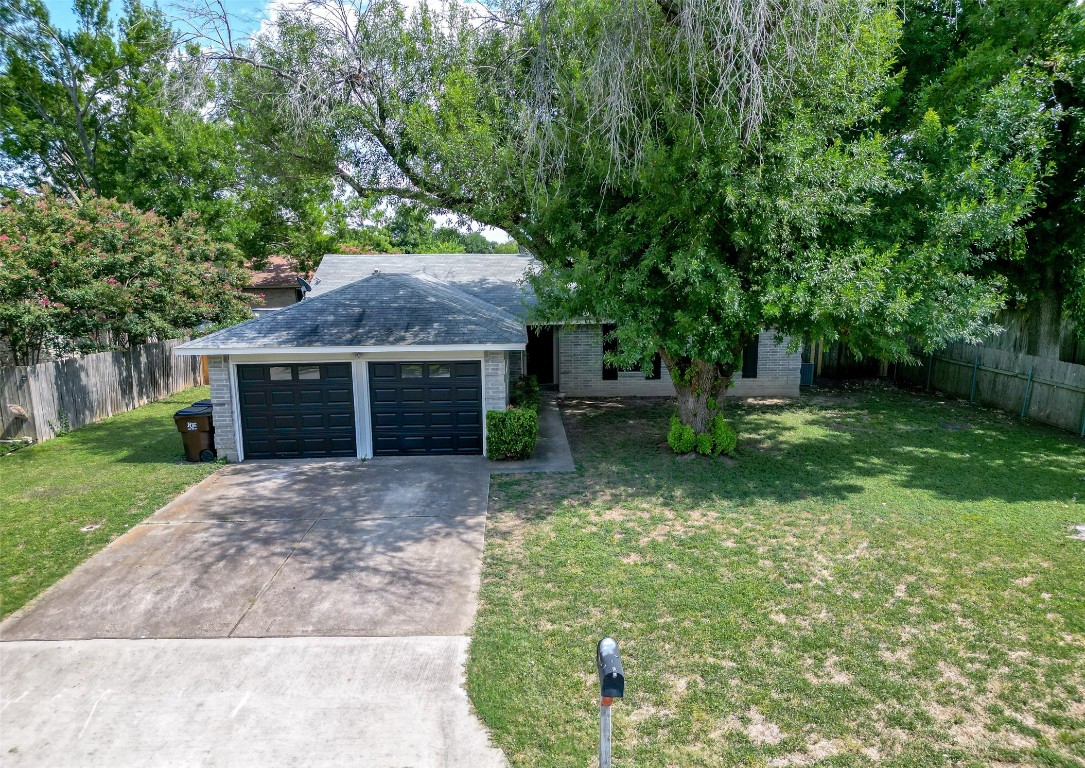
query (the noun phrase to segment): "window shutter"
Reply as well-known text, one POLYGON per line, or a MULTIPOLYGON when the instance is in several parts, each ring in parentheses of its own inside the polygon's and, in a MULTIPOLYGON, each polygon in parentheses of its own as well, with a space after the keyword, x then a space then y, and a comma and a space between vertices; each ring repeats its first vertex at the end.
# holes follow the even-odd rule
MULTIPOLYGON (((618 344, 617 339, 607 337, 616 330, 616 324, 603 324, 601 327, 603 338, 603 352, 604 356, 609 353, 617 352, 618 344)), ((607 363, 604 358, 602 370, 602 380, 617 380, 618 376, 618 368, 607 363)))
POLYGON ((742 360, 742 378, 757 378, 758 360, 758 338, 756 337, 743 349, 742 360))

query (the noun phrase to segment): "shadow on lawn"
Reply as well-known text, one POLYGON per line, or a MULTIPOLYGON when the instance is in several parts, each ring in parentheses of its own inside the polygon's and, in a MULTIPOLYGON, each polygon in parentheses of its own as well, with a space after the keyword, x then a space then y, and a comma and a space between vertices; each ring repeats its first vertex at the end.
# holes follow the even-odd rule
POLYGON ((173 417, 176 411, 193 403, 190 395, 175 395, 162 400, 75 430, 49 442, 58 445, 55 441, 61 441, 75 449, 99 456, 108 456, 114 461, 124 463, 172 464, 184 463, 184 452, 181 434, 177 430, 173 417))
POLYGON ((842 501, 880 483, 928 492, 953 503, 992 500, 1007 502, 1069 500, 1085 492, 1085 448, 1070 435, 991 411, 925 396, 883 390, 859 391, 761 404, 727 403, 727 416, 740 436, 735 460, 673 456, 665 440, 673 400, 567 400, 563 409, 566 427, 582 472, 565 484, 564 493, 584 499, 610 497, 616 500, 649 494, 686 507, 723 500, 740 505, 769 501, 783 503, 813 498, 842 501))

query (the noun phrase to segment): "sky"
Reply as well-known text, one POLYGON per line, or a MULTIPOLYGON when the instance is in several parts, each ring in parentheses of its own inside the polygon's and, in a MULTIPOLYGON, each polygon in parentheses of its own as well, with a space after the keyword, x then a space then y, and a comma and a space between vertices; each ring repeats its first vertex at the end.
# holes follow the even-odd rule
MULTIPOLYGON (((221 0, 228 12, 234 17, 238 27, 245 34, 255 29, 267 12, 268 0, 221 0)), ((74 28, 76 21, 71 0, 45 0, 45 4, 55 25, 61 28, 70 29, 74 28)), ((160 0, 159 5, 168 15, 176 15, 180 13, 176 6, 167 0, 160 0)), ((112 9, 114 15, 119 17, 123 4, 123 0, 113 0, 112 9)))

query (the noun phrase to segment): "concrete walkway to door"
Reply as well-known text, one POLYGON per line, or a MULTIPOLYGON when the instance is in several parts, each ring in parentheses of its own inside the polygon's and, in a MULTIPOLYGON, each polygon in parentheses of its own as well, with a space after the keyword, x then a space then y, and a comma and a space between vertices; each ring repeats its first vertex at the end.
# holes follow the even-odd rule
POLYGON ((3 722, 0 751, 12 766, 279 765, 334 766, 501 766, 505 758, 490 746, 462 691, 463 667, 479 581, 490 465, 479 457, 433 457, 351 462, 327 461, 250 463, 226 467, 111 544, 32 604, 0 624, 3 722))

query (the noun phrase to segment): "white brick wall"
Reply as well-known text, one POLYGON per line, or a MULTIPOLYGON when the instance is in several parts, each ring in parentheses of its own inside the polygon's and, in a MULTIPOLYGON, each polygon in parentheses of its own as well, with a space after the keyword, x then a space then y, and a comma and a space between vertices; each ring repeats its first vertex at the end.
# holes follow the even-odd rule
POLYGON ((502 411, 506 410, 508 403, 508 357, 510 353, 501 351, 493 352, 484 352, 483 366, 485 383, 483 397, 484 411, 495 410, 502 411))
POLYGON ((234 420, 233 395, 229 375, 229 356, 209 356, 208 361, 211 395, 213 406, 213 421, 215 429, 215 442, 219 458, 225 458, 231 461, 237 461, 239 457, 237 442, 237 426, 234 420))
MULTIPOLYGON (((603 353, 602 329, 600 325, 566 325, 558 329, 559 389, 566 394, 577 396, 672 396, 674 392, 665 364, 661 366, 661 378, 657 380, 645 379, 642 372, 619 373, 617 381, 602 379, 603 353)), ((798 397, 801 356, 799 352, 788 354, 786 350, 787 339, 780 345, 775 344, 773 331, 764 331, 758 337, 758 376, 754 379, 743 379, 740 372, 735 375, 733 387, 726 394, 733 397, 766 396, 798 397)))
POLYGON ((740 371, 736 372, 733 386, 728 391, 728 397, 798 397, 801 366, 801 352, 787 353, 789 338, 785 337, 778 346, 775 342, 775 332, 768 330, 760 333, 758 341, 758 374, 756 379, 743 379, 740 371))

